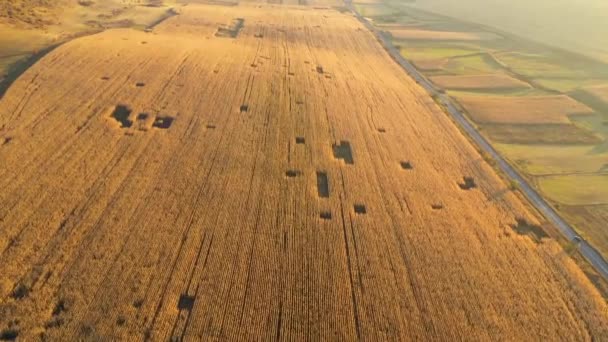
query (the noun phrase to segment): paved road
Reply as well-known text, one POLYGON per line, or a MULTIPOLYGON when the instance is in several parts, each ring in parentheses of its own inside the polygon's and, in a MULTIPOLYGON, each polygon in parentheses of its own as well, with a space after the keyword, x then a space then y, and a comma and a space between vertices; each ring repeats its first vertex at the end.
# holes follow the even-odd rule
POLYGON ((440 92, 408 61, 402 57, 399 51, 392 45, 390 37, 378 30, 366 19, 359 14, 350 1, 346 1, 346 5, 355 15, 378 39, 396 62, 415 80, 442 104, 453 118, 478 146, 495 160, 500 168, 511 180, 515 182, 530 201, 546 218, 556 226, 569 241, 578 243, 580 252, 595 268, 604 278, 608 280, 608 262, 586 241, 581 239, 573 228, 565 221, 559 215, 520 174, 516 169, 507 162, 475 128, 447 95, 440 92))

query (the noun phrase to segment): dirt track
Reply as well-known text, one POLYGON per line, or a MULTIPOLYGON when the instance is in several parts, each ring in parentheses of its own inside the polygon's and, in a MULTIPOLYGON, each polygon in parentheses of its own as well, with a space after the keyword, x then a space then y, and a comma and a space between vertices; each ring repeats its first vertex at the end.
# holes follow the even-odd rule
POLYGON ((307 7, 255 6, 190 6, 149 33, 118 29, 70 42, 50 53, 14 83, 0 102, 0 330, 17 333, 23 340, 42 335, 58 339, 194 338, 241 339, 491 339, 500 336, 511 339, 608 339, 608 316, 605 302, 555 241, 518 234, 517 220, 536 221, 425 92, 394 63, 371 34, 352 15, 307 7), (463 177, 472 178, 476 187, 468 189, 463 177))

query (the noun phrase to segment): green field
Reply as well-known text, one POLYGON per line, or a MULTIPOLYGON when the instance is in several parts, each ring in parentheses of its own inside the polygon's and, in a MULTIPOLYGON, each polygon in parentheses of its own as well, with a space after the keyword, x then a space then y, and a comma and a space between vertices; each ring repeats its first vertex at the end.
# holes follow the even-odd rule
POLYGON ((465 75, 488 74, 500 71, 500 66, 495 63, 494 60, 489 57, 485 54, 479 54, 477 55, 452 58, 447 64, 445 68, 446 73, 451 74, 465 75))
POLYGON ((594 152, 595 146, 581 146, 525 145, 497 143, 493 145, 504 155, 526 173, 532 175, 576 173, 591 173, 601 171, 608 163, 608 153, 598 153, 594 152))
POLYGON ((541 190, 547 197, 556 202, 569 205, 589 205, 604 204, 608 203, 608 174, 598 174, 594 175, 577 175, 555 176, 542 177, 538 179, 538 183, 541 190))
POLYGON ((400 50, 402 54, 413 60, 435 59, 440 58, 447 58, 459 56, 468 55, 476 53, 476 50, 456 47, 446 47, 424 46, 420 47, 413 44, 403 44, 406 46, 401 46, 400 50))

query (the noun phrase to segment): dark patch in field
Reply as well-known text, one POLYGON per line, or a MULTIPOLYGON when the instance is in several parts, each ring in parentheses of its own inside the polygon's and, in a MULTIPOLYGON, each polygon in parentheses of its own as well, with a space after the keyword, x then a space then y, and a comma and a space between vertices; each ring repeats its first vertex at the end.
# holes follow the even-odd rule
POLYGON ((232 38, 236 38, 239 34, 244 25, 244 19, 240 18, 232 19, 232 23, 228 26, 220 26, 215 34, 216 37, 232 38))
POLYGON ((13 328, 8 328, 3 330, 0 333, 0 340, 5 341, 12 341, 16 340, 19 334, 18 330, 17 330, 13 328))
POLYGON ((526 220, 522 218, 516 219, 516 224, 511 225, 511 227, 515 231, 520 235, 527 235, 536 242, 540 243, 543 238, 548 238, 548 234, 538 225, 531 224, 526 220))
POLYGON ((334 144, 332 147, 334 156, 337 159, 342 159, 344 160, 346 164, 354 164, 354 161, 350 144, 348 141, 341 141, 339 145, 334 144))
POLYGON ((401 168, 405 170, 409 170, 413 169, 413 165, 408 161, 401 161, 400 164, 401 168))
POLYGON ((305 138, 303 137, 296 137, 296 144, 305 144, 305 138))
POLYGON ((470 190, 476 188, 477 186, 475 182, 474 178, 470 177, 463 177, 463 183, 458 183, 459 187, 463 190, 470 190))
POLYGON ((301 171, 297 170, 289 170, 285 172, 286 177, 293 178, 298 176, 301 175, 301 171))
POLYGON ((111 115, 114 119, 120 123, 122 128, 127 128, 131 127, 133 123, 129 118, 129 117, 132 112, 132 110, 128 107, 124 105, 117 105, 111 115))
POLYGON ((153 127, 155 127, 161 129, 166 129, 170 128, 174 120, 174 118, 167 116, 165 117, 156 117, 155 122, 154 120, 153 127))
POLYGON ((132 303, 133 307, 138 309, 142 306, 144 301, 142 300, 144 299, 138 299, 136 300, 132 303))
POLYGON ((17 300, 21 299, 25 297, 29 294, 29 288, 23 284, 21 283, 19 283, 13 290, 11 294, 11 297, 17 300))
POLYGON ((192 310, 195 301, 195 297, 190 295, 184 294, 182 294, 179 299, 178 304, 178 309, 181 310, 188 310, 188 311, 192 310))
POLYGON ((318 196, 324 198, 328 198, 330 193, 329 184, 329 180, 326 172, 317 172, 317 184, 318 196))
POLYGON ((359 204, 355 204, 354 207, 354 212, 357 214, 366 214, 366 209, 365 205, 359 204))
POLYGON ((244 104, 240 106, 240 111, 243 112, 248 112, 248 105, 244 104))
POLYGON ((333 217, 332 216, 331 212, 327 211, 322 211, 320 214, 320 218, 324 220, 329 220, 333 217))
POLYGON ((66 311, 66 305, 64 300, 62 299, 60 299, 56 304, 52 312, 53 317, 54 316, 57 316, 61 314, 62 312, 66 311))
POLYGON ((443 204, 437 203, 436 204, 432 204, 431 207, 434 210, 440 210, 444 208, 443 204))

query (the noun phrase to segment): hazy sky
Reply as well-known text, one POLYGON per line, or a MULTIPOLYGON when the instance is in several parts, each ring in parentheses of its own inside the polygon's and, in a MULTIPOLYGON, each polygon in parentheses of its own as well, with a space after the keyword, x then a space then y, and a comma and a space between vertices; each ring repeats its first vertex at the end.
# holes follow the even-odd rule
POLYGON ((589 55, 608 61, 608 0, 417 0, 414 6, 438 13, 495 27, 518 35, 589 55))

